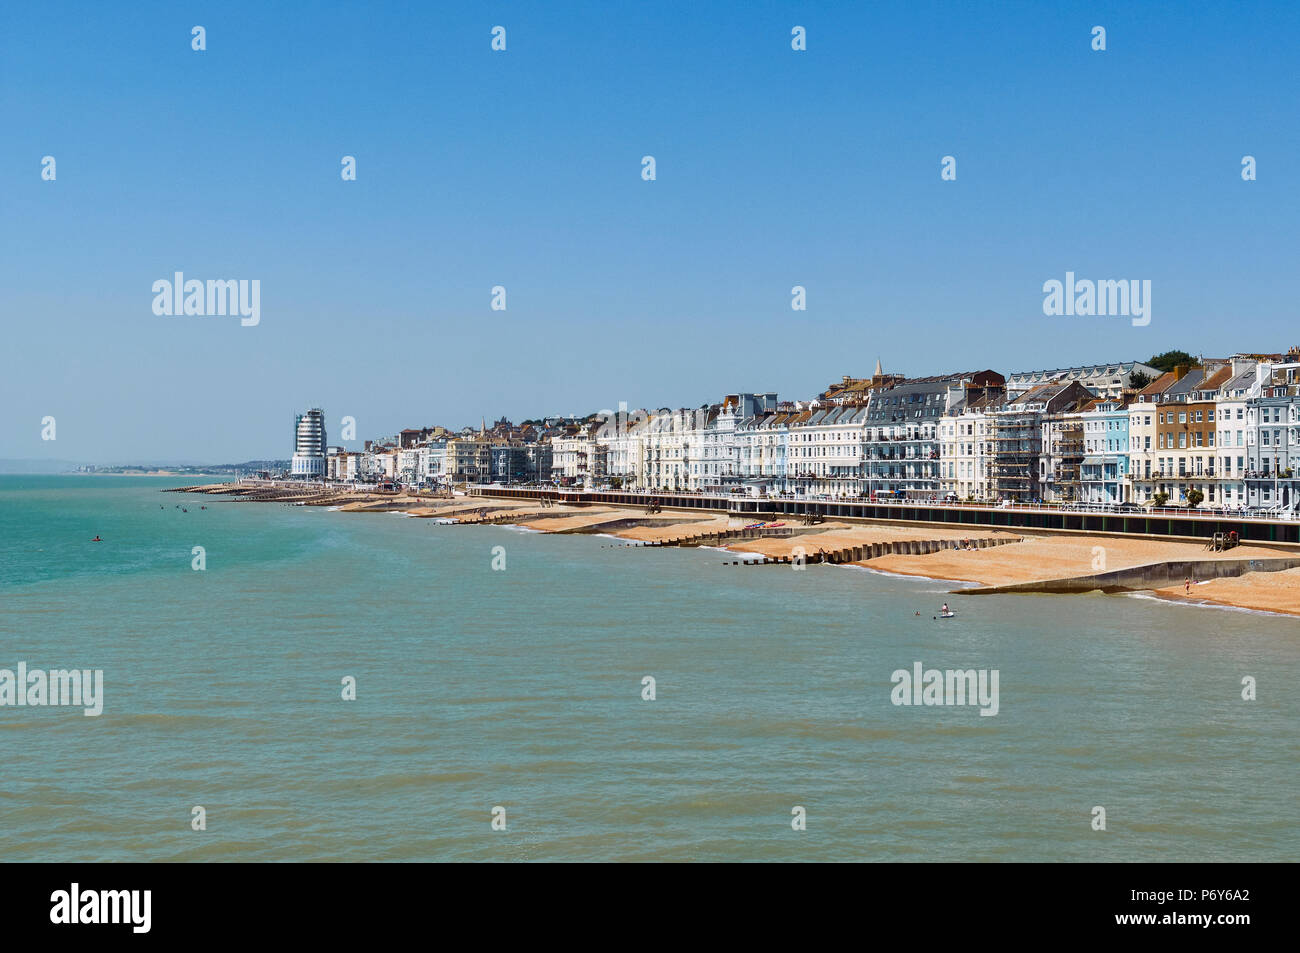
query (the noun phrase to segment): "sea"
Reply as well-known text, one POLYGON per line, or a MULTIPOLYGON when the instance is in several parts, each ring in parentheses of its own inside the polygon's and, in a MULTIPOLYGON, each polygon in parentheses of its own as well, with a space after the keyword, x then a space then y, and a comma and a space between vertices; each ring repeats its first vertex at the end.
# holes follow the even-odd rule
POLYGON ((0 476, 0 668, 102 670, 102 714, 89 717, 78 707, 0 705, 0 852, 7 861, 1300 861, 1296 789, 1300 750, 1300 626, 1294 618, 1121 595, 954 595, 959 585, 837 566, 737 566, 719 549, 641 548, 598 535, 548 535, 505 526, 456 526, 395 514, 362 514, 162 492, 182 482, 158 477, 0 476), (916 667, 998 674, 997 715, 970 704, 896 705, 900 682, 916 667), (935 619, 945 601, 957 616, 935 619))

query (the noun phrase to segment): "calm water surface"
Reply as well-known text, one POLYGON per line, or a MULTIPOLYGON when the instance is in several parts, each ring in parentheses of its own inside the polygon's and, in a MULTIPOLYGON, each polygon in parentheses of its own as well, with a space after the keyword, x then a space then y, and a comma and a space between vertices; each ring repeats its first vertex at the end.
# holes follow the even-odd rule
POLYGON ((1101 595, 960 598, 943 584, 839 567, 726 567, 718 550, 617 548, 598 536, 549 536, 503 527, 454 527, 393 515, 351 514, 159 492, 173 483, 148 478, 0 477, 0 668, 103 668, 106 706, 98 719, 69 708, 0 707, 0 840, 6 860, 759 860, 1159 861, 1300 860, 1295 790, 1300 752, 1300 628, 1294 619, 1101 595), (1000 670, 1000 714, 981 718, 976 708, 894 707, 890 674, 917 661, 931 667, 1000 670), (1240 699, 1242 676, 1258 678, 1258 701, 1240 699), (208 830, 190 830, 192 806, 207 808, 208 830), (1092 806, 1106 807, 1108 831, 1091 831, 1092 806), (492 832, 490 811, 505 806, 509 830, 492 832), (808 830, 791 830, 792 806, 807 808, 808 830), (357 701, 341 700, 341 678, 357 678, 357 701), (192 546, 206 548, 207 571, 191 570, 192 546), (957 620, 932 621, 940 602, 955 604, 957 620), (657 679, 657 700, 640 700, 644 675, 657 679), (506 571, 491 570, 494 546, 505 547, 506 571))

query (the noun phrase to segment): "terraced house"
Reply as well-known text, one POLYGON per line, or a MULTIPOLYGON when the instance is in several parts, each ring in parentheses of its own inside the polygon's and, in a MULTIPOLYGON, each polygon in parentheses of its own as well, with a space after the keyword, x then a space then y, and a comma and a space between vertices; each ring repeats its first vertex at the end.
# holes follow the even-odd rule
POLYGON ((1158 406, 1162 393, 1178 381, 1179 375, 1172 371, 1161 374, 1138 393, 1129 408, 1129 480, 1131 485, 1130 502, 1143 502, 1151 500, 1156 490, 1156 483, 1160 478, 1159 460, 1156 450, 1158 406))
POLYGON ((1041 384, 1010 400, 991 414, 993 453, 991 465, 993 488, 998 498, 1015 502, 1033 502, 1042 500, 1050 457, 1043 457, 1044 423, 1051 418, 1065 413, 1093 399, 1091 391, 1077 381, 1041 384))
POLYGON ((707 492, 730 492, 742 489, 747 476, 742 465, 742 442, 749 443, 748 439, 742 440, 741 432, 744 422, 774 413, 778 402, 776 393, 755 394, 746 392, 726 395, 721 403, 695 415, 695 428, 692 434, 691 489, 707 492))
POLYGON ((813 411, 791 429, 789 444, 801 471, 808 478, 804 488, 810 494, 835 498, 857 497, 860 492, 863 437, 868 408, 860 405, 842 405, 813 411))
POLYGON ((1187 504, 1189 492, 1195 491, 1206 504, 1220 505, 1222 501, 1217 460, 1219 390, 1234 377, 1232 365, 1221 362, 1208 362, 1203 368, 1181 366, 1160 378, 1140 394, 1142 422, 1138 425, 1130 415, 1130 433, 1143 438, 1142 450, 1133 453, 1135 494, 1144 502, 1162 494, 1172 503, 1187 504))
POLYGON ((940 426, 953 401, 958 400, 968 384, 982 385, 1002 381, 1001 375, 985 370, 910 379, 871 392, 863 435, 862 493, 875 498, 937 498, 941 493, 940 472, 940 426))
POLYGON ((789 430, 788 423, 793 414, 789 408, 770 413, 743 418, 737 425, 737 442, 738 464, 743 483, 749 495, 774 495, 789 492, 787 476, 787 459, 789 430))
POLYGON ((991 463, 993 456, 992 422, 988 413, 1004 405, 1006 398, 1005 383, 991 380, 981 385, 967 384, 959 398, 950 401, 948 415, 940 426, 940 491, 946 497, 951 495, 961 499, 992 499, 995 495, 992 483, 991 463))
POLYGON ((1069 410, 1047 415, 1042 422, 1042 444, 1040 466, 1041 495, 1044 500, 1052 502, 1074 502, 1082 499, 1082 466, 1085 454, 1084 427, 1085 421, 1083 412, 1092 409, 1097 400, 1091 397, 1078 402, 1069 410))
POLYGON ((1151 381, 1160 376, 1161 370, 1139 362, 1119 362, 1112 364, 1083 366, 1015 372, 1006 376, 1006 387, 1008 396, 1014 398, 1034 388, 1051 383, 1063 383, 1078 382, 1096 396, 1109 399, 1117 399, 1133 390, 1132 383, 1133 374, 1141 372, 1151 381))
POLYGON ((689 458, 690 433, 693 429, 692 411, 663 409, 650 415, 644 426, 636 429, 635 434, 639 439, 641 460, 636 477, 638 490, 681 492, 690 489, 689 458))
POLYGON ((1080 500, 1091 503, 1109 503, 1132 502, 1128 497, 1130 488, 1126 479, 1129 460, 1129 409, 1123 399, 1106 400, 1102 398, 1080 414, 1083 424, 1084 455, 1080 468, 1080 500))
POLYGON ((1300 352, 1293 351, 1286 361, 1261 363, 1258 372, 1258 395, 1248 400, 1247 415, 1248 466, 1246 481, 1249 504, 1260 508, 1290 511, 1300 510, 1300 500, 1297 496, 1300 480, 1296 472, 1300 464, 1300 352))
POLYGON ((1247 420, 1246 415, 1249 400, 1253 392, 1258 392, 1257 362, 1253 360, 1234 360, 1233 367, 1236 372, 1219 390, 1216 403, 1217 454, 1216 477, 1220 487, 1219 498, 1224 506, 1237 507, 1247 505, 1246 475, 1248 468, 1247 420))

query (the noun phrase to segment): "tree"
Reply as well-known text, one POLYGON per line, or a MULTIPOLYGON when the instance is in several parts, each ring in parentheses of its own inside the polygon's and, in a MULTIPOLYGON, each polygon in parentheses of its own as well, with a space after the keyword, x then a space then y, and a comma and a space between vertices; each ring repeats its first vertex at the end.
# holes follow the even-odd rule
POLYGON ((1169 496, 1166 492, 1158 492, 1153 495, 1153 501, 1156 507, 1163 507, 1168 502, 1169 496))
POLYGON ((1179 365, 1186 365, 1190 367, 1199 366, 1199 361, 1183 350, 1171 350, 1153 356, 1147 363, 1163 372, 1169 372, 1179 365))
POLYGON ((1198 489, 1191 488, 1186 493, 1187 504, 1189 508, 1193 508, 1199 506, 1204 499, 1204 493, 1198 489))
POLYGON ((1140 391, 1152 383, 1152 377, 1141 371, 1134 371, 1130 377, 1130 386, 1135 390, 1140 391))

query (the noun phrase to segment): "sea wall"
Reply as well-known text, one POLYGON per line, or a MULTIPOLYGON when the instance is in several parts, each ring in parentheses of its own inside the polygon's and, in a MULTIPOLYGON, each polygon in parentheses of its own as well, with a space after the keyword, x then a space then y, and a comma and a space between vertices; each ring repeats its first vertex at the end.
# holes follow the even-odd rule
POLYGON ((1246 559, 1186 560, 1161 562, 1101 573, 1051 580, 963 589, 961 594, 984 594, 1018 592, 1079 593, 1100 590, 1104 592, 1138 591, 1181 585, 1188 577, 1198 582, 1218 578, 1235 577, 1251 572, 1274 572, 1300 567, 1300 558, 1278 558, 1274 559, 1246 559))

